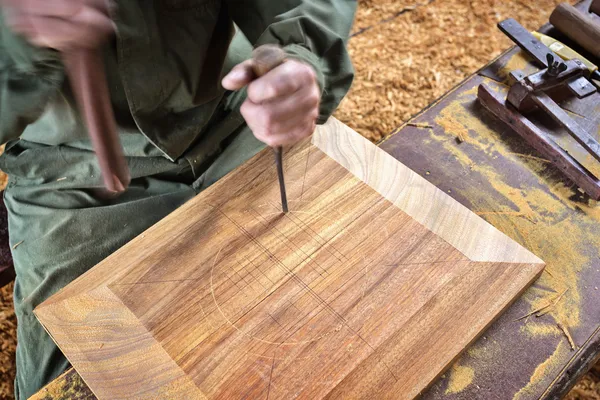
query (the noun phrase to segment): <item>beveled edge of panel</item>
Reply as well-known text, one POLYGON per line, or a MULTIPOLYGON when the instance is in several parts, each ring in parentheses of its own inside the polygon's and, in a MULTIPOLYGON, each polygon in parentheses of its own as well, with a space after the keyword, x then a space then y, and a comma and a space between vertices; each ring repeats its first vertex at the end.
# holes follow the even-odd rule
POLYGON ((207 399, 202 392, 175 362, 136 317, 107 286, 100 286, 90 291, 73 296, 60 302, 40 305, 34 311, 36 316, 75 369, 81 375, 94 394, 100 399, 137 399, 148 398, 207 399))
POLYGON ((325 124, 317 128, 313 136, 312 143, 322 151, 407 214, 456 248, 472 261, 545 264, 542 260, 438 188, 350 128, 336 119, 332 117, 325 124))

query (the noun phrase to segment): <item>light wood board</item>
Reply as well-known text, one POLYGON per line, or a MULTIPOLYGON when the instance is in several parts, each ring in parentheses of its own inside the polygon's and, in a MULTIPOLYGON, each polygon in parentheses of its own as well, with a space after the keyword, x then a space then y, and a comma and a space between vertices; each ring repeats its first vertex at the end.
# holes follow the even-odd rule
POLYGON ((543 262, 380 149, 333 118, 312 139, 288 150, 284 161, 290 211, 286 216, 280 213, 279 190, 272 152, 268 149, 168 216, 37 308, 36 315, 95 394, 101 399, 174 398, 179 399, 412 398, 424 389, 541 273, 543 262))

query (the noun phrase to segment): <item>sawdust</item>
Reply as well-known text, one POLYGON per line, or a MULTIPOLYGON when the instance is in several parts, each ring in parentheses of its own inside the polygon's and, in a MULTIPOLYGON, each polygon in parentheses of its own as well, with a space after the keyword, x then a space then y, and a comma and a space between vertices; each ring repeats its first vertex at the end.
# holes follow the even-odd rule
POLYGON ((482 339, 470 346, 452 366, 447 372, 448 378, 448 383, 444 394, 453 394, 460 393, 470 385, 474 383, 475 373, 478 369, 478 365, 485 364, 492 362, 496 359, 501 356, 502 350, 500 344, 494 340, 488 340, 485 336, 482 339))
POLYGON ((510 72, 518 70, 525 70, 530 66, 526 58, 522 57, 520 53, 516 53, 516 54, 509 58, 504 66, 498 70, 498 76, 506 80, 510 72))
POLYGON ((467 349, 466 354, 471 359, 483 361, 495 359, 501 355, 501 346, 497 341, 493 340, 485 340, 482 342, 478 342, 467 349))
POLYGON ((520 331, 526 334, 531 337, 557 337, 563 334, 561 332, 558 328, 557 325, 553 324, 541 323, 531 321, 527 321, 524 325, 521 326, 520 331))
POLYGON ((565 398, 565 400, 596 400, 600 399, 600 365, 596 365, 589 373, 585 375, 565 398))
MULTIPOLYGON (((585 252, 585 244, 565 241, 558 244, 550 239, 557 237, 585 236, 581 229, 586 223, 580 215, 565 215, 564 209, 576 207, 567 199, 573 194, 572 189, 561 184, 552 187, 550 194, 538 188, 513 186, 506 182, 506 178, 500 174, 487 163, 476 163, 460 150, 453 138, 459 132, 477 132, 478 136, 472 135, 467 145, 475 146, 491 157, 499 155, 525 165, 542 176, 548 164, 540 160, 518 157, 500 137, 478 118, 473 117, 468 111, 472 104, 475 87, 453 102, 440 113, 435 122, 445 129, 445 133, 434 134, 433 138, 441 142, 444 148, 469 170, 483 175, 496 192, 507 198, 505 204, 498 204, 497 195, 486 197, 485 190, 478 194, 478 198, 474 200, 475 211, 499 229, 515 239, 535 253, 544 253, 549 273, 544 273, 538 282, 540 287, 549 288, 545 290, 530 289, 525 295, 532 305, 533 310, 548 302, 558 293, 569 290, 550 312, 568 328, 578 327, 580 320, 579 310, 580 298, 577 266, 586 265, 590 258, 585 252)), ((600 221, 600 209, 591 207, 582 206, 584 212, 600 221)), ((600 238, 595 235, 588 235, 587 240, 600 245, 600 238)))
POLYGON ((528 1, 516 0, 436 0, 429 3, 425 0, 359 0, 359 7, 353 31, 358 34, 349 40, 349 50, 357 71, 355 81, 349 94, 335 116, 374 142, 386 136, 411 117, 509 47, 512 43, 496 27, 497 22, 509 17, 517 18, 527 29, 536 29, 547 21, 552 10, 562 0, 537 0, 533 8, 528 1), (394 18, 400 11, 415 8, 394 18), (363 28, 373 27, 362 33, 363 28))
POLYGON ((31 400, 60 399, 74 399, 83 398, 89 391, 86 385, 78 374, 72 374, 67 371, 58 378, 62 380, 62 385, 51 385, 44 388, 34 396, 31 400))
MULTIPOLYGON (((447 107, 444 111, 445 115, 441 115, 436 119, 436 123, 442 127, 447 133, 451 133, 464 142, 469 135, 469 129, 464 123, 460 122, 461 117, 452 113, 456 110, 451 110, 447 107)), ((458 112, 464 112, 466 111, 463 107, 458 107, 458 112)))
POLYGON ((492 168, 490 163, 476 162, 460 150, 459 146, 474 146, 491 158, 501 156, 523 164, 538 175, 542 185, 547 186, 549 182, 543 178, 547 173, 548 164, 545 160, 521 156, 511 151, 506 139, 489 129, 483 120, 472 117, 468 110, 473 105, 474 88, 453 102, 440 113, 435 122, 445 129, 444 133, 435 133, 431 136, 470 172, 482 174, 496 192, 492 197, 487 189, 475 194, 470 200, 476 212, 506 234, 512 237, 536 254, 544 254, 544 260, 547 264, 546 270, 536 284, 525 293, 524 297, 531 305, 531 310, 541 315, 547 313, 556 321, 551 328, 527 322, 522 331, 530 336, 567 336, 559 344, 556 351, 536 369, 529 383, 518 397, 529 392, 562 361, 573 345, 570 333, 580 325, 581 319, 580 312, 581 300, 579 276, 582 266, 589 265, 591 261, 586 249, 600 245, 600 236, 592 234, 600 217, 600 210, 596 202, 576 203, 569 199, 578 194, 573 188, 562 183, 552 184, 549 193, 536 187, 521 187, 509 183, 506 177, 492 168), (476 131, 478 135, 470 135, 467 143, 457 144, 455 138, 459 133, 463 134, 476 131), (575 243, 567 240, 557 243, 555 237, 576 237, 584 237, 584 242, 575 243), (556 303, 557 295, 564 292, 562 298, 556 303), (562 330, 556 325, 557 320, 561 322, 562 330), (498 194, 506 200, 498 201, 498 194), (575 209, 578 213, 566 213, 575 209))
POLYGON ((5 399, 11 398, 14 390, 13 386, 13 382, 15 375, 14 365, 15 361, 14 357, 16 346, 16 316, 14 312, 12 297, 13 285, 12 284, 0 289, 0 398, 5 399))
POLYGON ((564 341, 560 341, 553 353, 544 361, 538 365, 531 377, 527 385, 517 392, 513 398, 513 400, 518 400, 530 398, 530 395, 536 391, 538 385, 546 383, 544 379, 557 374, 560 369, 562 364, 557 361, 564 357, 566 352, 570 351, 569 345, 564 341))
POLYGON ((470 367, 459 365, 456 362, 452 367, 450 371, 450 376, 447 389, 446 387, 445 394, 451 394, 458 393, 462 391, 472 383, 474 378, 474 370, 470 367))

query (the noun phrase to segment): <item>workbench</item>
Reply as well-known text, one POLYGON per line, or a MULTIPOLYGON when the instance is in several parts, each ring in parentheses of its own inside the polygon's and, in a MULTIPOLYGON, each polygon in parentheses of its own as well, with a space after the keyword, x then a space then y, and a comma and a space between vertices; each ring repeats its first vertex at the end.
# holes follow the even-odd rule
MULTIPOLYGON (((487 81, 505 82, 509 71, 533 67, 518 49, 512 48, 470 77, 394 132, 379 145, 383 149, 544 260, 548 266, 540 279, 517 300, 456 362, 422 397, 426 399, 511 399, 558 398, 566 394, 576 381, 600 358, 600 205, 589 198, 502 122, 498 121, 479 104, 476 98, 478 84, 487 81)), ((36 395, 38 399, 95 398, 74 370, 70 370, 36 395)), ((600 101, 595 112, 583 119, 590 133, 600 138, 600 101)), ((578 8, 588 8, 590 0, 579 3, 578 8)), ((562 38, 550 30, 551 35, 562 38)))

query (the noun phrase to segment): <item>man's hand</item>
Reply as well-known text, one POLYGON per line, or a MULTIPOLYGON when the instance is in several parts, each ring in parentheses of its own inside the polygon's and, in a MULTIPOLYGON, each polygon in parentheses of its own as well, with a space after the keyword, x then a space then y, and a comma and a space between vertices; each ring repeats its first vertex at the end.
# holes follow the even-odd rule
POLYGON ((230 90, 239 90, 248 84, 248 97, 240 109, 242 114, 256 138, 271 147, 293 144, 311 135, 316 127, 316 120, 319 113, 320 91, 315 72, 312 67, 299 61, 289 60, 256 80, 252 68, 252 59, 235 67, 222 81, 224 88, 230 90))
POLYGON ((115 32, 114 26, 108 15, 108 0, 0 0, 0 4, 4 9, 8 26, 15 32, 24 35, 29 41, 37 46, 51 48, 62 51, 85 48, 95 48, 115 32))

